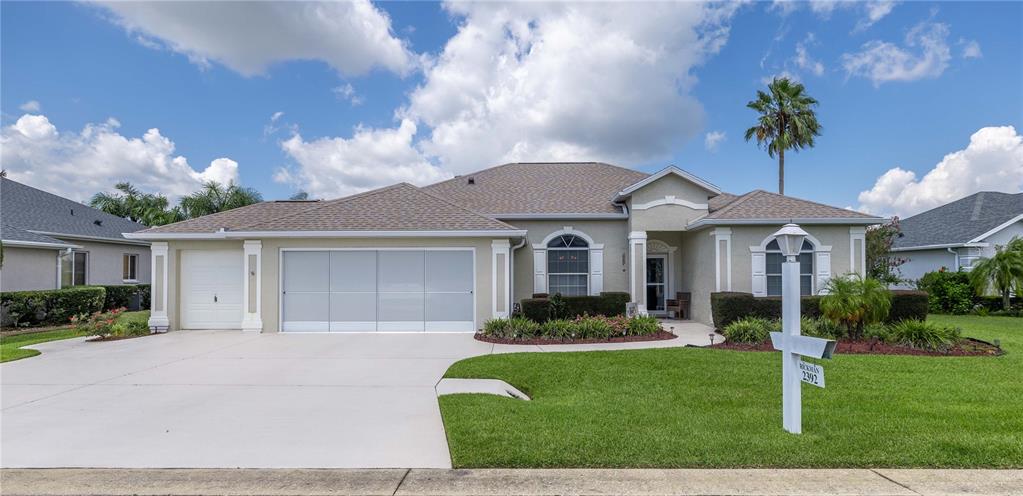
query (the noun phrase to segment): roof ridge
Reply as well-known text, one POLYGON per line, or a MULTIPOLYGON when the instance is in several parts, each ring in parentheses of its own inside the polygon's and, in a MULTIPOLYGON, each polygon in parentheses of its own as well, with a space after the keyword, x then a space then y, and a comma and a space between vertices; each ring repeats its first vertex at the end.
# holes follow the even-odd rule
POLYGON ((742 203, 752 196, 754 193, 763 192, 763 190, 755 189, 741 195, 737 195, 736 198, 722 207, 709 214, 707 216, 720 214, 728 211, 737 205, 742 203))
POLYGON ((505 167, 507 166, 519 164, 519 162, 509 162, 493 166, 462 174, 458 174, 450 178, 427 185, 424 185, 423 188, 426 188, 448 183, 455 180, 469 176, 473 176, 485 172, 505 167))
POLYGON ((239 231, 245 229, 272 221, 277 221, 324 208, 342 202, 373 195, 404 185, 413 186, 405 182, 401 182, 374 189, 361 192, 351 195, 322 202, 322 204, 315 204, 309 208, 277 217, 267 219, 263 219, 257 222, 240 226, 234 231, 239 231))
POLYGON ((410 185, 418 191, 444 203, 458 208, 478 216, 489 220, 508 227, 512 229, 516 229, 516 227, 506 223, 488 215, 465 206, 446 199, 423 188, 410 185))

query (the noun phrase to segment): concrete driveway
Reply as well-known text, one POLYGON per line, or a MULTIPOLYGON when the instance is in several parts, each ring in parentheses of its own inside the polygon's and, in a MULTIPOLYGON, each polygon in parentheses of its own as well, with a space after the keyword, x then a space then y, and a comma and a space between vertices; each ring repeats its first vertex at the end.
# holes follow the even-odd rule
POLYGON ((267 468, 449 468, 450 459, 434 387, 451 364, 469 356, 508 351, 560 351, 675 346, 706 341, 706 327, 692 323, 691 336, 667 341, 615 345, 511 346, 482 343, 465 334, 248 334, 237 331, 183 331, 113 342, 87 343, 79 339, 40 344, 43 355, 0 365, 0 467, 176 467, 199 468, 236 467, 267 468))

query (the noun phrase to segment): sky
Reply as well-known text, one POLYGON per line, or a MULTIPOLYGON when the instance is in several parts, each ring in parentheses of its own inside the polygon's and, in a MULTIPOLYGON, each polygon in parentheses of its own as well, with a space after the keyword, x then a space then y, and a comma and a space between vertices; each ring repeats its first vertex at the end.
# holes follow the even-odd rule
POLYGON ((196 190, 204 181, 234 182, 257 189, 267 199, 283 199, 303 190, 315 198, 334 198, 402 181, 421 185, 511 161, 604 161, 650 173, 674 164, 733 193, 777 189, 777 161, 742 136, 757 117, 746 105, 775 76, 795 78, 820 102, 816 112, 824 130, 813 148, 786 156, 786 194, 881 215, 907 216, 982 190, 1021 192, 1023 184, 1023 2, 936 2, 554 3, 290 2, 244 3, 0 2, 0 163, 10 178, 81 201, 122 181, 175 199, 196 190))

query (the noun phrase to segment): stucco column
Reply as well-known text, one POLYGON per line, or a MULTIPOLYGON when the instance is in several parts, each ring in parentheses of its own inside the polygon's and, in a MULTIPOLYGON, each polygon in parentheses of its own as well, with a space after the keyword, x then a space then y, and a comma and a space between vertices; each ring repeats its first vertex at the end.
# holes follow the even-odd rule
POLYGON ((151 253, 151 315, 148 324, 152 332, 167 332, 169 325, 168 310, 168 258, 169 250, 167 242, 153 242, 150 247, 151 253))
POLYGON ((849 228, 850 236, 850 272, 859 274, 864 277, 866 276, 865 245, 865 235, 866 229, 861 226, 853 226, 849 228))
POLYGON ((629 236, 630 280, 630 289, 631 301, 637 304, 637 310, 640 315, 647 315, 646 300, 646 253, 647 235, 645 231, 632 231, 629 236))
POLYGON ((715 292, 727 291, 731 291, 732 287, 731 280, 731 240, 732 232, 731 228, 725 227, 715 228, 711 235, 714 239, 715 269, 715 292))
POLYGON ((494 318, 507 318, 510 313, 509 309, 510 301, 510 242, 506 239, 492 240, 492 313, 494 318))
POLYGON ((242 331, 262 332, 261 307, 261 240, 246 240, 243 245, 244 257, 243 265, 244 269, 243 280, 243 319, 241 325, 242 331))

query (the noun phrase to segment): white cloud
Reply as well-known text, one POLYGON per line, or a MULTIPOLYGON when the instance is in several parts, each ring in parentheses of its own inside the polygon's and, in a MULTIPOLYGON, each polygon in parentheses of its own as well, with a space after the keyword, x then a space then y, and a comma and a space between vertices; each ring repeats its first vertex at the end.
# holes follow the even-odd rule
POLYGON ((722 131, 710 131, 705 136, 704 143, 705 147, 708 151, 715 152, 720 144, 726 140, 726 133, 722 131))
POLYGON ((960 37, 958 44, 962 46, 961 56, 964 58, 982 58, 983 54, 979 43, 975 40, 966 40, 960 37))
POLYGON ((807 71, 817 76, 823 75, 824 71, 824 65, 818 60, 814 59, 810 56, 807 45, 815 43, 815 37, 813 33, 809 33, 804 40, 796 44, 796 54, 793 59, 793 63, 802 70, 807 71))
POLYGON ((948 66, 951 57, 947 39, 950 30, 946 24, 931 22, 924 22, 913 27, 905 37, 905 47, 901 47, 889 42, 874 40, 865 43, 859 52, 843 54, 842 59, 847 75, 863 77, 871 80, 875 86, 888 82, 905 82, 940 76, 948 66))
POLYGON ((161 44, 174 51, 186 55, 192 62, 205 67, 216 61, 246 76, 261 74, 272 64, 290 60, 321 60, 345 75, 359 75, 378 67, 402 74, 408 72, 416 62, 403 41, 393 35, 389 16, 366 0, 354 0, 342 2, 130 2, 108 1, 101 4, 113 14, 113 21, 122 26, 145 46, 152 47, 161 44))
POLYGON ((891 0, 846 1, 842 0, 811 0, 807 2, 791 0, 774 0, 768 10, 776 12, 785 17, 806 5, 812 13, 822 19, 828 19, 836 11, 840 9, 853 10, 858 10, 862 12, 863 17, 858 21, 854 30, 859 31, 864 30, 888 15, 899 2, 891 0))
POLYGON ((332 91, 339 100, 348 101, 353 106, 357 106, 363 103, 362 97, 357 94, 354 88, 350 83, 346 83, 346 84, 338 86, 332 89, 332 91))
POLYGON ((26 102, 19 106, 19 109, 23 111, 29 113, 38 113, 41 109, 41 104, 35 100, 31 100, 26 102))
POLYGON ((860 31, 865 30, 891 13, 898 2, 887 0, 873 0, 864 3, 864 7, 866 11, 866 16, 857 23, 855 30, 860 31))
POLYGON ((919 180, 914 172, 897 167, 891 169, 879 177, 873 187, 859 194, 860 210, 883 215, 895 214, 905 217, 958 199, 980 191, 996 191, 1014 193, 1023 192, 1023 137, 1011 126, 982 128, 971 136, 969 145, 964 149, 948 154, 919 180))
POLYGON ((43 115, 22 115, 14 124, 3 128, 0 138, 0 156, 10 178, 78 201, 86 201, 96 192, 113 190, 114 183, 128 181, 148 192, 158 192, 173 198, 193 192, 200 187, 202 182, 211 180, 224 183, 238 180, 238 163, 228 158, 218 158, 202 171, 194 170, 183 156, 174 156, 175 144, 156 128, 150 129, 141 137, 133 138, 121 135, 116 131, 120 124, 113 118, 102 124, 88 124, 79 132, 61 132, 43 115))
POLYGON ((280 144, 287 155, 297 163, 297 168, 292 170, 281 168, 275 173, 274 178, 277 182, 290 183, 309 193, 312 197, 333 198, 403 181, 423 185, 451 177, 426 160, 412 144, 417 128, 413 121, 406 119, 395 129, 379 129, 357 128, 351 138, 323 138, 306 141, 297 133, 280 144))

